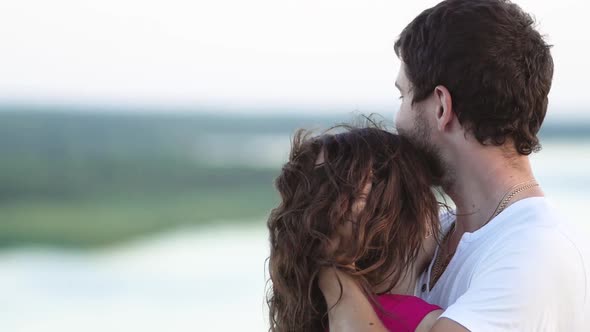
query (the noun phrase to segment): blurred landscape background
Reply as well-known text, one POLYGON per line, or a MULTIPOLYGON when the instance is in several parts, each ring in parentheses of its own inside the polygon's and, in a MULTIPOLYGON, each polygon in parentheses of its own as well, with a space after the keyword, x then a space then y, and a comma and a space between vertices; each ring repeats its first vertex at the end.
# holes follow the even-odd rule
MULTIPOLYGON (((289 153, 291 136, 297 128, 324 129, 338 123, 356 121, 361 114, 379 113, 390 127, 399 106, 394 84, 399 64, 392 47, 397 35, 415 15, 439 1, 356 1, 221 0, 217 1, 59 0, 48 2, 27 0, 0 3, 0 214, 0 317, 3 331, 33 332, 64 331, 267 331, 265 260, 269 254, 265 224, 267 215, 278 202, 273 183, 289 153)), ((540 29, 555 46, 552 50, 556 69, 547 118, 541 132, 542 151, 531 157, 536 176, 552 202, 584 237, 590 235, 590 225, 585 217, 590 199, 590 95, 586 93, 590 36, 581 34, 589 7, 583 0, 543 1, 515 1, 536 16, 540 29)))
POLYGON ((0 110, 0 152, 2 156, 0 183, 1 214, 4 220, 0 225, 0 245, 6 247, 33 243, 78 248, 103 246, 183 225, 207 225, 219 220, 244 219, 263 216, 277 202, 272 185, 280 164, 289 150, 289 135, 298 125, 320 123, 330 125, 334 119, 322 118, 303 119, 177 114, 134 114, 111 112, 83 113, 65 109, 33 110, 24 108, 0 110))
MULTIPOLYGON (((79 112, 73 109, 6 107, 0 110, 0 214, 3 220, 0 224, 0 246, 5 248, 33 244, 85 249, 116 244, 142 236, 185 226, 212 226, 224 219, 246 224, 257 218, 258 224, 278 202, 273 183, 288 155, 291 135, 298 128, 324 129, 341 122, 354 122, 358 116, 317 116, 223 115, 164 112, 152 114, 130 113, 124 110, 79 112)), ((561 144, 585 158, 590 152, 590 122, 567 121, 547 124, 542 131, 542 141, 549 146, 549 155, 567 152, 561 144)), ((587 175, 567 173, 568 163, 564 163, 558 179, 561 186, 572 190, 588 182, 587 175)), ((542 164, 539 171, 553 171, 550 165, 542 164)))

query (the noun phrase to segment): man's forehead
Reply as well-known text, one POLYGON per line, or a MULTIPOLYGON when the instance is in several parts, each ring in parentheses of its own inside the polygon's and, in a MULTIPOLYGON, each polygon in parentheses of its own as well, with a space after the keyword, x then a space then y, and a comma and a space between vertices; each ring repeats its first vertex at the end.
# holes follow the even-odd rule
POLYGON ((397 77, 395 83, 396 87, 401 90, 403 88, 407 88, 409 83, 407 77, 405 73, 405 68, 403 63, 401 63, 399 68, 397 77))
POLYGON ((401 63, 399 67, 397 75, 397 79, 398 81, 402 81, 406 79, 405 67, 403 63, 401 63))

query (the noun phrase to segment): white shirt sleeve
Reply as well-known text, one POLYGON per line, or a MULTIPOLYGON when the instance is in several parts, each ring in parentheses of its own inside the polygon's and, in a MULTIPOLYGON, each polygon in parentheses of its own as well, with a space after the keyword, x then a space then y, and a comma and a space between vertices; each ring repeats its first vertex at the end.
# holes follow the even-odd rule
POLYGON ((552 230, 536 230, 525 235, 525 240, 522 235, 509 237, 500 243, 493 252, 481 259, 471 280, 467 291, 440 316, 453 320, 471 331, 578 331, 581 325, 586 283, 584 274, 579 271, 583 268, 579 251, 566 236, 552 230))

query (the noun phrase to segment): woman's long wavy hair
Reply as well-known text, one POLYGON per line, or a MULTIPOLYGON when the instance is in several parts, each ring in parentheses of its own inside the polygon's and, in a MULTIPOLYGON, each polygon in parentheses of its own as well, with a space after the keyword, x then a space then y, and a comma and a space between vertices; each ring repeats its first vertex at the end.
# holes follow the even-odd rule
POLYGON ((289 159, 275 183, 281 197, 281 204, 271 212, 268 222, 270 237, 269 269, 271 285, 268 298, 271 331, 325 331, 327 327, 327 306, 317 283, 318 272, 324 267, 336 267, 353 276, 373 301, 374 287, 387 281, 385 292, 391 290, 412 266, 428 233, 438 229, 438 203, 431 187, 433 173, 428 168, 428 161, 405 138, 373 126, 366 127, 339 126, 340 132, 312 137, 308 131, 300 130, 295 134, 289 159), (342 225, 352 222, 353 236, 336 250, 328 250, 342 225), (353 216, 351 209, 357 199, 366 199, 364 208, 353 216), (362 190, 369 181, 373 184, 367 196, 362 190), (325 161, 321 164, 316 164, 321 151, 325 161))

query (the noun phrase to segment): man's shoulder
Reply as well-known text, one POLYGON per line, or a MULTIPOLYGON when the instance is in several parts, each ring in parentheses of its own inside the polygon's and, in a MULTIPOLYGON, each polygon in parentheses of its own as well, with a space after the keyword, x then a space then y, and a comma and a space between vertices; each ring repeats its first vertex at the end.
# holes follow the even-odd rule
POLYGON ((556 208, 544 197, 533 197, 514 204, 515 205, 506 215, 501 222, 506 224, 505 227, 497 227, 504 230, 509 234, 513 232, 512 237, 528 240, 535 242, 544 241, 563 243, 575 244, 574 235, 577 231, 575 226, 556 208))
POLYGON ((523 246, 526 242, 530 245, 539 244, 543 244, 547 245, 554 242, 559 243, 568 243, 573 244, 571 233, 574 231, 564 215, 559 213, 544 197, 532 197, 516 202, 496 217, 490 221, 489 225, 484 232, 487 238, 495 239, 498 244, 502 246, 510 245, 512 241, 517 245, 523 246))
POLYGON ((473 234, 473 251, 477 251, 479 266, 486 270, 495 269, 511 268, 544 274, 554 270, 560 270, 563 274, 581 276, 584 280, 589 269, 590 259, 590 250, 584 249, 586 247, 574 227, 543 198, 535 198, 518 203, 492 222, 488 229, 483 230, 482 234, 473 234))
MULTIPOLYGON (((556 286, 562 282, 567 282, 575 286, 573 291, 588 294, 588 274, 590 270, 590 251, 577 228, 544 199, 537 199, 526 202, 504 216, 496 226, 494 231, 487 235, 486 241, 490 241, 483 262, 503 268, 507 266, 514 269, 528 272, 523 276, 530 282, 535 279, 552 281, 556 286)), ((560 291, 564 289, 557 287, 560 291)))
POLYGON ((548 218, 545 215, 544 219, 534 219, 530 220, 524 219, 520 223, 515 220, 512 224, 508 221, 506 225, 502 225, 488 234, 485 242, 489 242, 489 245, 494 248, 493 252, 525 252, 542 256, 548 254, 573 255, 572 257, 580 257, 583 251, 582 249, 583 243, 576 234, 576 231, 560 221, 556 219, 548 218))

